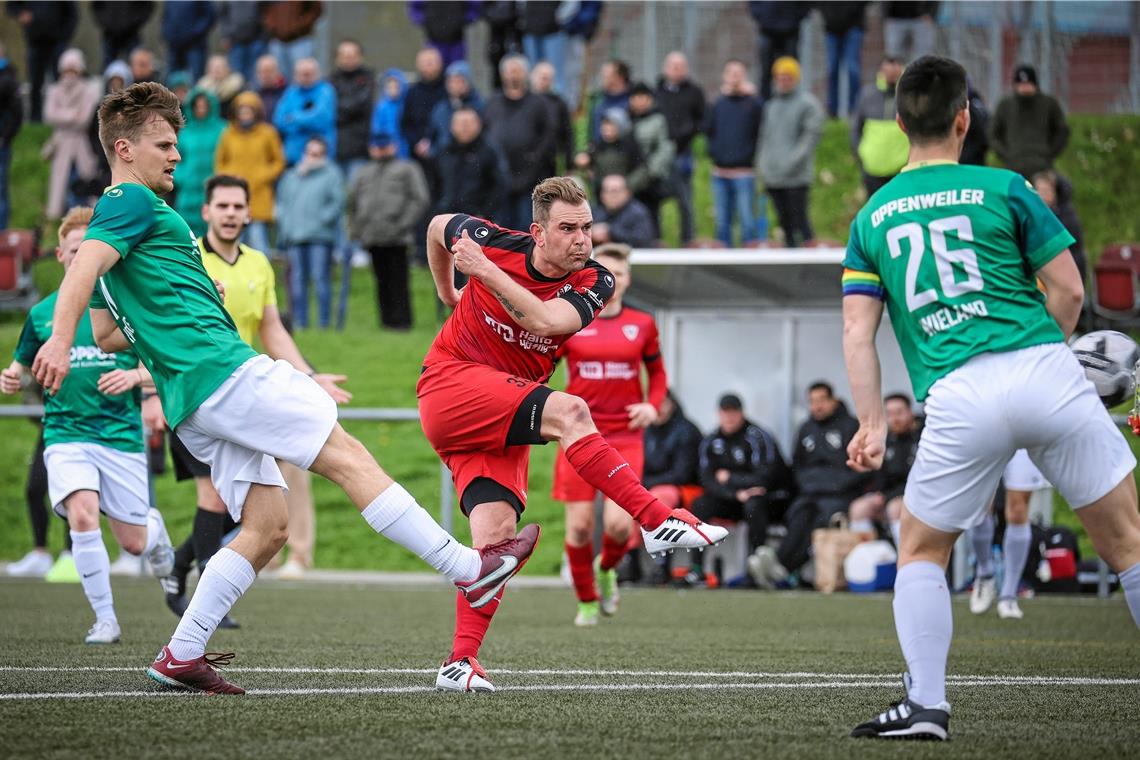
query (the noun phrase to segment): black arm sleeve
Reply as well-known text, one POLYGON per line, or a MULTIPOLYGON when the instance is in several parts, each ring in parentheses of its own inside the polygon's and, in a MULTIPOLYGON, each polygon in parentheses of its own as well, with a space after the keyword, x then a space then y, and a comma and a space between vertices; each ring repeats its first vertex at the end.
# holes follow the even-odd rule
POLYGON ((575 285, 558 296, 570 302, 578 312, 582 320, 582 327, 587 326, 613 295, 615 283, 614 278, 605 267, 593 260, 588 260, 582 275, 575 285))

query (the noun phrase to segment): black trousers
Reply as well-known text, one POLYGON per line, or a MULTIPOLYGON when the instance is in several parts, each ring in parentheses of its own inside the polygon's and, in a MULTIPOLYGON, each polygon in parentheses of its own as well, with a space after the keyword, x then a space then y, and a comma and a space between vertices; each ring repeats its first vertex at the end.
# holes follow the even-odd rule
POLYGON ((862 178, 868 197, 872 195, 889 182, 894 176, 882 177, 873 176, 863 173, 862 178))
POLYGON ((767 192, 775 207, 779 223, 785 234, 787 247, 801 247, 806 241, 814 239, 814 235, 808 215, 809 186, 788 188, 768 188, 767 192))
POLYGON ((769 526, 775 522, 779 522, 783 516, 782 511, 765 496, 755 496, 742 503, 734 499, 724 499, 707 495, 703 495, 693 502, 692 513, 700 519, 707 522, 713 518, 736 521, 748 521, 750 545, 754 548, 765 543, 769 526))
POLYGON ((397 329, 409 329, 412 324, 409 287, 408 249, 405 244, 392 246, 368 246, 376 282, 377 300, 381 326, 397 329))
POLYGON ((56 74, 59 58, 67 47, 66 42, 32 42, 25 39, 26 45, 27 76, 30 87, 30 112, 29 119, 33 122, 42 122, 44 85, 46 80, 56 81, 56 74))
MULTIPOLYGON (((32 528, 35 547, 46 547, 49 518, 49 507, 47 503, 48 489, 48 480, 44 457, 44 440, 42 426, 39 437, 28 469, 25 493, 27 507, 32 528)), ((69 537, 69 532, 65 531, 69 537)))
POLYGON ((793 501, 787 512, 787 535, 777 551, 777 556, 781 564, 789 571, 796 571, 805 564, 810 557, 811 536, 813 529, 826 527, 834 514, 847 511, 850 500, 842 497, 802 495, 793 501))

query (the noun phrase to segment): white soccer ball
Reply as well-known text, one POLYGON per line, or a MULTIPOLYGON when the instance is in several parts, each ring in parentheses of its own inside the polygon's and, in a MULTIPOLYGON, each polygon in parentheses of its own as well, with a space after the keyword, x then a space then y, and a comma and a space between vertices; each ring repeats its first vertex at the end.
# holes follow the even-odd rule
POLYGON ((1081 336, 1072 343, 1071 348, 1085 371, 1086 376, 1093 384, 1106 407, 1114 407, 1131 398, 1134 391, 1134 369, 1140 358, 1140 346, 1130 337, 1120 332, 1109 330, 1100 330, 1081 336))

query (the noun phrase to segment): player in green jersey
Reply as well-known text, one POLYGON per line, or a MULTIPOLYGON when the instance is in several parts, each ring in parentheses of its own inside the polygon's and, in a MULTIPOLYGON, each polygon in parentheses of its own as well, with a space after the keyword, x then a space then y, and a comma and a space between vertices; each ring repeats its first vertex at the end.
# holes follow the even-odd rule
POLYGON ((473 607, 488 603, 528 559, 538 538, 537 529, 524 530, 515 540, 474 550, 459 543, 380 468, 365 447, 338 424, 335 401, 312 379, 286 362, 259 355, 242 341, 203 263, 189 227, 157 194, 171 191, 178 162, 177 133, 184 123, 177 96, 157 83, 139 83, 104 98, 98 112, 100 139, 111 166, 112 184, 99 200, 86 237, 59 290, 50 337, 37 354, 32 370, 46 390, 55 392, 70 369, 68 358, 82 314, 89 304, 95 340, 104 352, 133 348, 151 373, 169 424, 194 456, 209 465, 213 482, 232 516, 243 523, 240 535, 211 559, 173 636, 148 669, 148 676, 165 685, 193 691, 239 694, 245 691, 221 678, 212 667, 233 657, 205 657, 206 644, 222 617, 253 582, 257 572, 280 550, 287 536, 287 510, 277 458, 316 472, 341 486, 373 529, 413 552, 458 585, 473 607))
POLYGON ((896 630, 909 671, 906 697, 895 706, 855 728, 854 737, 947 739, 950 707, 945 694, 945 671, 952 630, 950 595, 944 572, 957 535, 982 520, 1006 464, 1021 447, 1075 509, 1100 555, 1118 574, 1134 619, 1140 626, 1140 527, 1131 451, 1064 341, 1076 325, 1083 298, 1083 284, 1068 247, 1074 239, 1020 176, 1005 170, 956 164, 969 123, 965 70, 953 60, 928 55, 909 65, 896 87, 897 120, 910 141, 909 166, 871 198, 852 223, 844 274, 844 351, 860 428, 848 448, 849 466, 862 472, 882 466, 885 432, 875 337, 885 303, 918 400, 925 399, 926 423, 904 495, 894 607, 896 630))
MULTIPOLYGON (((172 573, 173 550, 159 511, 150 508, 147 467, 137 387, 150 378, 130 349, 105 354, 96 344, 86 313, 78 324, 69 358, 71 372, 55 393, 45 395, 44 428, 45 460, 53 509, 68 520, 76 570, 97 620, 84 639, 89 644, 118 643, 121 632, 114 608, 109 573, 110 563, 99 524, 100 511, 106 514, 115 539, 128 553, 146 554, 156 576, 162 578, 172 573)), ((0 392, 11 394, 19 391, 21 375, 50 335, 57 294, 53 293, 30 310, 11 365, 0 373, 0 392)), ((71 267, 91 219, 91 209, 73 207, 61 222, 56 256, 66 270, 71 267)))

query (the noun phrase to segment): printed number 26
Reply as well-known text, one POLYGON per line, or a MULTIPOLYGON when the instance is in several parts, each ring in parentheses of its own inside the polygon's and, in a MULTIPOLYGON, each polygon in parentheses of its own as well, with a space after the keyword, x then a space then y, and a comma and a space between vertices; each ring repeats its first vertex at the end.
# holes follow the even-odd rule
MULTIPOLYGON (((974 240, 970 219, 963 214, 931 221, 927 227, 942 290, 948 298, 983 290, 983 279, 979 270, 975 251, 971 248, 947 249, 946 231, 954 231, 960 241, 970 242, 974 240), (954 270, 954 264, 960 265, 966 276, 965 280, 959 281, 954 270)), ((918 276, 925 250, 925 235, 922 226, 914 221, 891 228, 886 237, 891 258, 895 259, 902 255, 902 240, 908 241, 909 250, 906 274, 906 300, 908 308, 912 312, 937 300, 938 296, 933 287, 918 292, 918 276)))

